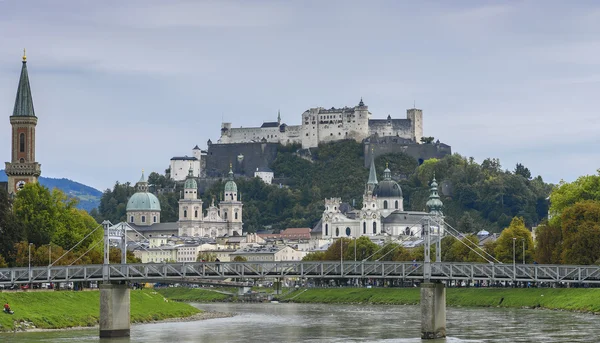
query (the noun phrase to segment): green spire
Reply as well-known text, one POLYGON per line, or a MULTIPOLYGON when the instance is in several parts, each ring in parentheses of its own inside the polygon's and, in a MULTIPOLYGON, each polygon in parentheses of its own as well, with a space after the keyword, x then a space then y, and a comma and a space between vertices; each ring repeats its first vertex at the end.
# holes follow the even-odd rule
POLYGON ((142 168, 142 172, 141 177, 138 182, 146 182, 144 174, 144 170, 142 168))
POLYGON ((28 75, 26 55, 24 49, 22 68, 18 87, 16 97, 15 104, 13 112, 13 116, 30 116, 35 117, 32 97, 28 75))
POLYGON ((438 192, 438 185, 435 178, 435 174, 434 172, 432 183, 431 181, 430 190, 430 194, 429 199, 426 204, 429 209, 429 213, 440 215, 443 215, 442 210, 443 204, 441 200, 440 199, 438 192))
POLYGON ((376 171, 374 163, 374 156, 372 152, 372 157, 371 162, 369 176, 367 184, 370 185, 377 185, 378 183, 377 177, 376 175, 376 171))

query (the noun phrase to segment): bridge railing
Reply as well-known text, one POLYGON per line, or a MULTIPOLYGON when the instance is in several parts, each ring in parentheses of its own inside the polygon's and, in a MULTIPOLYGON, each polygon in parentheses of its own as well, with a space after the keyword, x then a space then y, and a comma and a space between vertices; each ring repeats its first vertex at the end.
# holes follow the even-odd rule
MULTIPOLYGON (((303 278, 357 278, 423 280, 423 262, 380 262, 328 261, 318 262, 284 261, 282 262, 207 262, 173 263, 119 264, 107 264, 107 276, 105 280, 116 281, 126 281, 169 280, 212 279, 216 280, 231 279, 254 279, 286 277, 303 278)), ((562 282, 573 282, 600 283, 600 266, 590 266, 522 264, 518 265, 509 264, 453 263, 431 263, 431 280, 475 280, 541 282, 557 283, 562 282)), ((84 281, 103 281, 103 265, 75 265, 69 266, 0 268, 0 284, 38 283, 84 281)))

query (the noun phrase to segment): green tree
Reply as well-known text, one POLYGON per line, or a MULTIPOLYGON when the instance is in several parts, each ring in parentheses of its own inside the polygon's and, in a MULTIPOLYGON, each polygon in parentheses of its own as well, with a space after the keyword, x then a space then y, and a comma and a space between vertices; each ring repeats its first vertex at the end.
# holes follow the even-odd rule
POLYGON ((323 251, 317 251, 315 252, 311 252, 304 256, 302 260, 305 261, 324 261, 325 259, 325 252, 323 251))
POLYGON ((518 217, 512 219, 509 227, 503 230, 500 236, 496 242, 495 253, 495 258, 504 263, 513 262, 513 255, 517 263, 518 262, 523 260, 523 251, 522 246, 525 245, 525 259, 526 263, 532 262, 534 254, 533 243, 530 231, 525 226, 523 219, 518 217))
POLYGON ((553 189, 550 195, 550 207, 549 211, 552 216, 549 223, 561 226, 560 225, 560 220, 563 210, 579 201, 586 200, 600 200, 600 170, 598 170, 598 175, 588 175, 582 176, 573 182, 569 183, 561 181, 557 187, 553 189))
POLYGON ((563 241, 561 255, 563 264, 580 264, 587 265, 600 263, 600 201, 586 200, 575 204, 564 209, 561 216, 562 234, 563 241))
POLYGON ((517 163, 513 174, 523 176, 524 178, 528 180, 531 179, 531 173, 529 169, 524 166, 520 163, 517 163))
POLYGON ((562 229, 559 227, 546 222, 537 227, 536 232, 536 261, 543 264, 557 264, 561 263, 562 245, 562 229))
POLYGON ((380 247, 372 241, 366 236, 362 236, 356 239, 352 239, 347 246, 347 248, 343 252, 345 260, 353 261, 351 260, 361 261, 373 255, 380 247), (356 256, 354 255, 356 251, 356 256))
POLYGON ((15 248, 15 243, 16 243, 25 239, 25 233, 22 225, 17 221, 11 208, 12 204, 6 191, 0 187, 0 256, 2 256, 5 262, 14 262, 15 248))
POLYGON ((216 254, 212 252, 200 252, 197 257, 196 261, 201 262, 199 261, 210 262, 214 262, 217 258, 216 254))
POLYGON ((247 260, 248 259, 242 256, 235 256, 233 260, 235 262, 246 262, 247 260))

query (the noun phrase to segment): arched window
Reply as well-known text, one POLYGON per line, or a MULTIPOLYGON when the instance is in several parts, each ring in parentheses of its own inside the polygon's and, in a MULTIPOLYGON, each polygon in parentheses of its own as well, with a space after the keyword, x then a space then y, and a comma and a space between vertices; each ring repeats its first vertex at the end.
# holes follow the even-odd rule
POLYGON ((24 133, 20 133, 19 138, 19 151, 21 152, 25 152, 25 135, 24 133))
POLYGON ((157 221, 157 217, 155 216, 153 216, 153 223, 156 223, 157 221))
POLYGON ((133 223, 134 221, 134 216, 130 216, 130 222, 133 223))
POLYGON ((388 203, 386 199, 383 203, 383 207, 384 209, 388 209, 388 203))
POLYGON ((351 230, 348 226, 346 229, 346 236, 351 236, 351 230))
POLYGON ((235 212, 234 217, 237 221, 238 218, 238 214, 239 213, 235 212))
POLYGON ((411 236, 411 232, 409 227, 406 227, 405 231, 405 235, 409 236, 410 234, 411 236))
POLYGON ((363 234, 366 234, 366 222, 363 222, 363 234))
POLYGON ((146 218, 143 214, 141 217, 141 222, 144 223, 146 222, 146 218))
POLYGON ((376 234, 377 232, 377 223, 375 222, 373 222, 373 234, 376 234))
POLYGON ((186 218, 187 218, 187 210, 184 210, 183 213, 183 217, 186 218))
POLYGON ((396 199, 395 204, 395 209, 399 209, 399 203, 396 199))
POLYGON ((227 212, 225 210, 224 212, 224 219, 227 220, 228 216, 227 212))
POLYGON ((336 236, 339 236, 339 227, 336 227, 336 236))
POLYGON ((198 218, 198 212, 196 209, 194 213, 195 218, 198 218))
POLYGON ((328 224, 325 224, 325 236, 328 236, 328 224))

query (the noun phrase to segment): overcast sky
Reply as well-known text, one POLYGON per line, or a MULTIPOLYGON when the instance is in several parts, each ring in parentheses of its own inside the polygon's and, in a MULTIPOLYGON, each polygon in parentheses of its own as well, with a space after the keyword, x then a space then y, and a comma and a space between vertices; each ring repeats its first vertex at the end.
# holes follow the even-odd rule
POLYGON ((592 174, 600 166, 598 109, 600 102, 600 3, 596 1, 212 1, 157 0, 75 1, 0 0, 0 112, 5 114, 0 123, 0 154, 4 162, 10 159, 10 123, 21 65, 22 48, 27 47, 29 73, 38 123, 37 130, 37 158, 44 176, 68 178, 104 190, 116 182, 137 181, 141 170, 164 172, 173 156, 189 155, 196 144, 205 150, 207 139, 218 140, 222 118, 237 127, 258 126, 264 121, 276 119, 278 108, 287 124, 300 124, 301 113, 310 107, 355 106, 362 96, 374 118, 404 118, 414 101, 424 112, 424 133, 452 146, 453 151, 480 161, 488 157, 500 158, 503 168, 513 169, 518 161, 548 182, 571 181, 582 174, 592 174))

